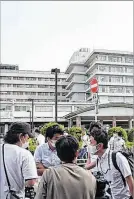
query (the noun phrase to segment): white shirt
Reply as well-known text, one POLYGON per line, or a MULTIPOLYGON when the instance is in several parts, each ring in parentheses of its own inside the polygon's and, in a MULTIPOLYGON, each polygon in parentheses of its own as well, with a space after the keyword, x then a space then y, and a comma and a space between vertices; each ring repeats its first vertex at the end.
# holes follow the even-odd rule
MULTIPOLYGON (((25 180, 30 179, 36 179, 37 177, 37 172, 35 163, 34 159, 32 155, 29 151, 18 146, 17 145, 5 144, 4 149, 4 157, 7 173, 11 187, 11 190, 14 190, 18 196, 22 199, 24 199, 25 193, 25 180)), ((0 144, 0 155, 1 159, 0 164, 0 184, 1 188, 0 195, 0 199, 6 199, 6 197, 8 193, 8 186, 5 174, 3 163, 2 144, 0 144)))
POLYGON ((37 138, 37 140, 40 146, 41 145, 45 143, 45 137, 41 134, 39 134, 37 138))
MULTIPOLYGON (((130 194, 128 185, 127 184, 125 188, 120 172, 117 170, 116 170, 112 162, 112 155, 111 157, 112 151, 110 151, 110 168, 108 164, 108 158, 109 150, 108 148, 101 158, 99 158, 98 163, 98 170, 103 173, 105 179, 109 182, 111 182, 110 185, 112 193, 112 199, 128 199, 130 198, 130 194)), ((125 178, 131 175, 131 170, 129 164, 127 160, 121 153, 117 153, 116 156, 116 160, 117 164, 121 171, 124 177, 125 178)))

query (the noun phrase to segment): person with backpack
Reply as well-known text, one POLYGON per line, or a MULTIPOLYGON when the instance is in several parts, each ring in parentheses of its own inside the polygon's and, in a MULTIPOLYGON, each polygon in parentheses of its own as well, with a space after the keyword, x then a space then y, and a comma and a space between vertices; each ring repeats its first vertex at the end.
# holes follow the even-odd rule
POLYGON ((108 135, 104 128, 102 126, 100 129, 99 125, 97 129, 97 124, 93 127, 90 132, 90 149, 89 149, 91 154, 98 155, 98 157, 96 161, 97 168, 99 172, 103 173, 105 180, 107 180, 111 190, 112 199, 130 199, 134 198, 134 181, 132 176, 132 172, 131 170, 133 165, 129 164, 132 160, 129 153, 114 152, 108 148, 108 135), (127 158, 127 154, 128 155, 128 161, 127 158), (131 160, 130 162, 129 160, 130 158, 131 160))

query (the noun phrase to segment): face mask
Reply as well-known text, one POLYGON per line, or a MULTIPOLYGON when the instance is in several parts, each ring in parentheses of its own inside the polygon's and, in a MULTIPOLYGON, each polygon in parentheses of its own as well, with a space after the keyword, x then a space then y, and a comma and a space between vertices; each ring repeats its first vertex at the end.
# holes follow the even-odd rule
POLYGON ((94 146, 90 145, 89 147, 89 151, 92 155, 97 154, 95 153, 99 150, 97 150, 97 146, 94 146))
POLYGON ((51 144, 53 148, 54 147, 55 149, 56 140, 51 140, 51 144))
POLYGON ((22 144, 22 148, 24 148, 25 149, 29 147, 29 142, 24 142, 26 143, 22 144))

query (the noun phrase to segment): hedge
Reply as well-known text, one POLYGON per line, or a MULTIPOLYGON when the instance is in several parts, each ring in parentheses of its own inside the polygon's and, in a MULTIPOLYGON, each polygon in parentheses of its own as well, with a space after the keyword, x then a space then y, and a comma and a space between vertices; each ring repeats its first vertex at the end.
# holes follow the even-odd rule
POLYGON ((128 141, 130 142, 134 142, 134 128, 132 129, 128 132, 128 141))
POLYGON ((81 139, 82 133, 82 128, 74 126, 72 127, 68 130, 68 133, 73 136, 78 140, 79 144, 79 148, 81 148, 83 143, 81 139))

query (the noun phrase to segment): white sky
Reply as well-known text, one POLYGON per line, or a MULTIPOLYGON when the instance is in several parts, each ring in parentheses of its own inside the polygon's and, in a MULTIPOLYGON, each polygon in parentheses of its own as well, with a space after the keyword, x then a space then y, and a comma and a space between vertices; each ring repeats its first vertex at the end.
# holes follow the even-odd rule
POLYGON ((63 2, 45 1, 21 2, 17 1, 7 2, 2 1, 1 6, 1 42, 2 42, 1 46, 2 50, 1 55, 1 62, 4 64, 18 64, 20 69, 39 70, 51 70, 51 68, 57 67, 64 71, 68 64, 69 60, 73 53, 75 51, 82 47, 94 49, 95 48, 119 50, 133 51, 133 1, 111 1, 107 2, 99 1, 92 2, 94 1, 63 2))

